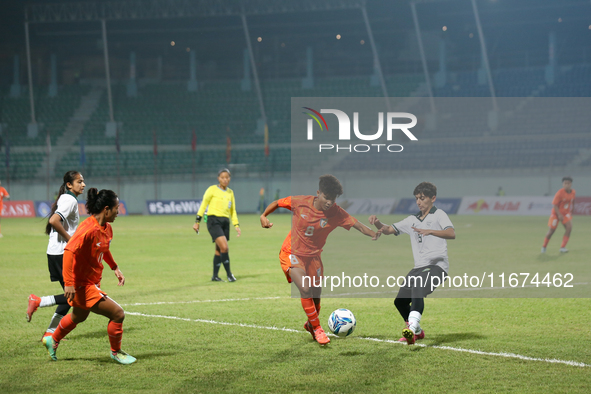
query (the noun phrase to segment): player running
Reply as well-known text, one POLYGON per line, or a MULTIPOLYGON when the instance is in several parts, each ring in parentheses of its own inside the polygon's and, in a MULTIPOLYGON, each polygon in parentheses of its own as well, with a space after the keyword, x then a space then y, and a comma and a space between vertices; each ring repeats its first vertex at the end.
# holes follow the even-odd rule
POLYGON ((120 349, 123 331, 122 324, 125 317, 124 309, 99 288, 102 277, 103 267, 102 260, 104 259, 114 272, 120 286, 124 286, 125 278, 113 258, 109 249, 113 236, 113 232, 110 224, 117 218, 119 206, 119 200, 116 194, 110 190, 103 190, 99 191, 95 188, 91 188, 88 192, 86 207, 90 217, 83 221, 65 248, 63 272, 65 284, 65 295, 73 309, 71 313, 65 316, 61 321, 52 336, 43 337, 43 342, 52 360, 57 360, 56 351, 60 341, 80 323, 84 322, 88 316, 92 312, 109 318, 108 333, 111 350, 111 358, 122 364, 131 364, 137 360, 120 349))
POLYGON ((413 191, 420 212, 392 225, 387 226, 380 222, 375 215, 369 216, 369 222, 378 228, 378 234, 393 234, 397 236, 402 233, 409 234, 414 258, 414 268, 406 275, 405 286, 401 288, 394 302, 406 325, 402 332, 403 337, 399 341, 413 345, 416 340, 425 338, 425 334, 420 325, 422 314, 424 310, 424 298, 433 292, 437 286, 432 286, 432 277, 442 278, 448 274, 449 265, 447 251, 447 239, 455 239, 455 231, 452 223, 446 213, 433 205, 436 200, 437 187, 430 182, 422 182, 413 191))
MULTIPOLYGON (((83 193, 86 186, 82 174, 77 171, 67 171, 63 178, 63 183, 60 187, 56 201, 52 205, 45 231, 49 238, 47 253, 48 266, 51 282, 58 281, 63 289, 64 283, 62 272, 63 268, 63 259, 64 249, 68 241, 76 231, 79 223, 78 197, 83 193)), ((70 308, 66 298, 63 294, 38 297, 30 293, 26 315, 27 322, 31 321, 33 313, 40 307, 47 307, 58 305, 48 327, 43 336, 50 336, 54 332, 62 318, 69 312, 70 308)))
POLYGON ((555 195, 552 202, 553 208, 548 223, 549 230, 546 235, 541 249, 541 253, 546 253, 546 248, 559 223, 562 223, 565 228, 565 231, 559 252, 564 253, 569 252, 566 248, 572 229, 572 214, 574 207, 576 192, 572 187, 573 178, 567 176, 562 179, 562 187, 555 195))
POLYGON ((322 249, 329 234, 338 227, 342 227, 348 230, 353 227, 365 235, 370 236, 373 240, 377 239, 376 233, 353 217, 335 203, 337 197, 343 194, 343 188, 337 178, 332 175, 322 175, 319 182, 319 189, 316 196, 291 196, 272 202, 265 210, 260 218, 262 228, 270 228, 274 225, 266 217, 278 208, 286 208, 292 211, 292 223, 291 230, 284 241, 279 256, 281 265, 288 282, 294 282, 300 293, 302 306, 308 318, 304 327, 320 345, 327 345, 330 341, 320 324, 318 316, 320 311, 321 286, 313 285, 322 281, 323 271, 323 264, 321 258, 322 249), (304 276, 312 279, 304 281, 304 276))

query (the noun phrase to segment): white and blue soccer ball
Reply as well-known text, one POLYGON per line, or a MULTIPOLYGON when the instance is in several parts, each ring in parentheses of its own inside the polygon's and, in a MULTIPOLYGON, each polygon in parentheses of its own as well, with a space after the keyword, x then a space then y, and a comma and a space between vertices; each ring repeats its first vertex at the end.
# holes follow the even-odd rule
POLYGON ((329 315, 328 324, 329 330, 336 335, 340 337, 346 337, 350 335, 354 330, 356 326, 356 319, 352 312, 347 309, 342 308, 336 310, 329 315))

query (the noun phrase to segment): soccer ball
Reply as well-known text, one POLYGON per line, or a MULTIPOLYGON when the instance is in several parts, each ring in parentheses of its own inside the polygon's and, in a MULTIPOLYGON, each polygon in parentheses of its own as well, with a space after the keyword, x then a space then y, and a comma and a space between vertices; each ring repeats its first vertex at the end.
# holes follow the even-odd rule
POLYGON ((336 335, 340 337, 345 337, 351 334, 354 330, 356 326, 356 319, 352 312, 347 309, 342 308, 336 310, 329 315, 328 324, 329 330, 336 335))

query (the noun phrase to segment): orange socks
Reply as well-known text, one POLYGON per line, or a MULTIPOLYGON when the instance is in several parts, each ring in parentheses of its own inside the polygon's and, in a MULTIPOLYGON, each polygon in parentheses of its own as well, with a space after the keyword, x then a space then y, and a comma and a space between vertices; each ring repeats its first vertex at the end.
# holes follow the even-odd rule
POLYGON ((123 331, 122 327, 123 323, 117 323, 110 321, 108 325, 108 332, 109 340, 112 352, 118 352, 121 348, 121 344, 123 331))
POLYGON ((564 248, 567 244, 569 240, 569 236, 563 236, 562 245, 561 243, 561 248, 564 248))
POLYGON ((320 325, 318 317, 318 313, 316 307, 312 298, 301 298, 301 302, 304 310, 308 318, 308 320, 312 326, 315 331, 320 325))
POLYGON ((58 343, 68 334, 74 329, 76 328, 77 324, 73 322, 72 317, 71 319, 71 314, 67 314, 66 316, 61 319, 58 325, 52 336, 54 341, 58 343))
MULTIPOLYGON (((116 352, 121 349, 121 343, 123 331, 122 326, 123 323, 117 323, 110 321, 108 325, 108 332, 111 349, 111 351, 116 352)), ((60 321, 58 326, 52 336, 55 342, 58 343, 78 325, 72 321, 71 314, 69 314, 64 317, 60 321)))

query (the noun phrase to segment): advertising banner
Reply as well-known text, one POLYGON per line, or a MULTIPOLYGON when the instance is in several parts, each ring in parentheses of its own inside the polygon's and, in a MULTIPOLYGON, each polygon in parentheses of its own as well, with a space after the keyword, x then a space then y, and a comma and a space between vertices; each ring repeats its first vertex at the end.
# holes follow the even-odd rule
MULTIPOLYGON (((460 198, 437 198, 434 205, 448 214, 456 214, 461 203, 462 199, 460 198)), ((393 213, 398 214, 413 215, 419 212, 415 199, 411 198, 404 198, 399 201, 393 213)))
POLYGON ((464 215, 513 215, 530 216, 541 215, 543 216, 550 215, 552 208, 552 196, 537 196, 529 197, 525 196, 517 197, 510 197, 504 196, 500 197, 494 196, 470 196, 463 198, 458 213, 464 215))
MULTIPOLYGON (((35 213, 37 217, 48 217, 51 211, 51 207, 54 202, 46 201, 35 201, 34 206, 35 204, 35 213)), ((85 203, 79 201, 78 205, 79 215, 82 216, 88 216, 86 209, 85 203)), ((120 200, 119 209, 119 215, 128 215, 125 201, 120 200)))
POLYGON ((338 202, 338 205, 345 209, 349 214, 354 215, 362 214, 367 215, 390 214, 394 207, 396 200, 394 199, 365 198, 364 198, 356 198, 352 199, 347 199, 338 202))
POLYGON ((4 201, 2 212, 2 217, 5 218, 32 217, 35 217, 35 209, 33 201, 26 200, 24 201, 4 201))
POLYGON ((576 197, 575 200, 573 215, 591 215, 591 197, 576 197))
POLYGON ((200 206, 202 199, 197 200, 146 200, 147 208, 148 215, 168 215, 191 214, 196 214, 200 206))

